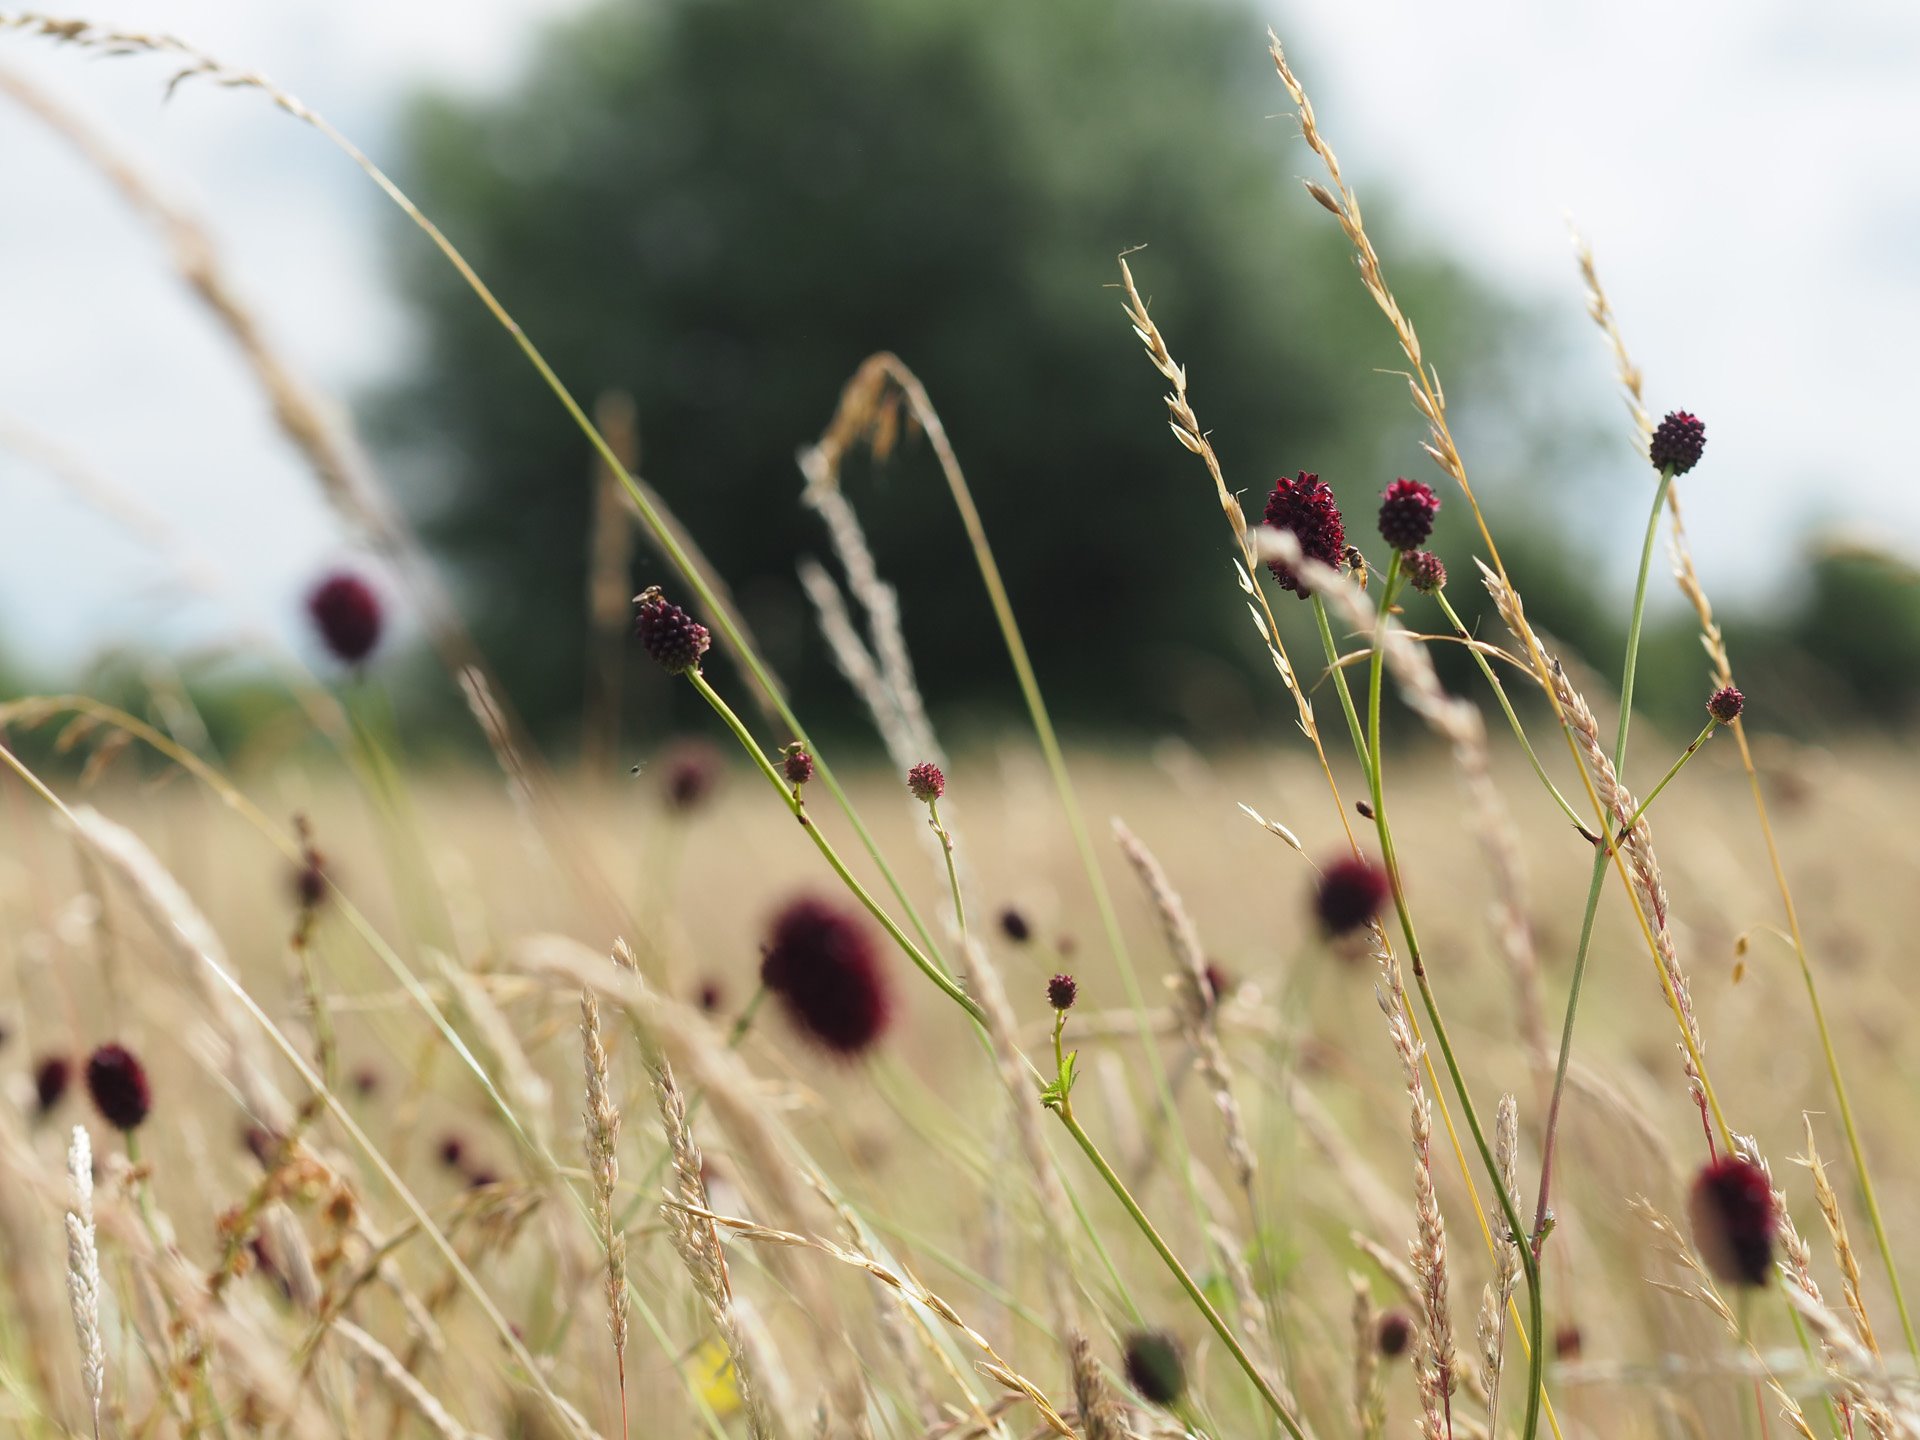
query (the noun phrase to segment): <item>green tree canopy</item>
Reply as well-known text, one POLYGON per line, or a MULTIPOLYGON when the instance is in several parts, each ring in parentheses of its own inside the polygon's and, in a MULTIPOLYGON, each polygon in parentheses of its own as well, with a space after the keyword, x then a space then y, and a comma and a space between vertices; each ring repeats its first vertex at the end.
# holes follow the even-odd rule
MULTIPOLYGON (((1145 242, 1135 268, 1192 379, 1195 403, 1252 510, 1280 471, 1319 470, 1367 533, 1376 495, 1395 472, 1423 473, 1396 348, 1354 279, 1341 236, 1295 181, 1308 164, 1255 20, 1239 6, 1202 0, 979 0, 937 6, 901 0, 626 0, 555 28, 511 95, 422 99, 408 122, 405 180, 582 395, 624 390, 638 402, 643 472, 712 553, 784 672, 812 707, 844 701, 793 577, 797 557, 827 549, 816 519, 800 507, 795 448, 819 433, 846 378, 872 350, 893 349, 925 380, 973 483, 1043 682, 1060 711, 1084 725, 1222 732, 1271 696, 1231 574, 1227 535, 1203 471, 1168 435, 1155 376, 1122 318, 1114 256, 1145 242)), ((460 568, 478 630, 524 713, 562 735, 582 696, 591 458, 516 351, 435 255, 410 242, 402 274, 423 326, 418 368, 380 407, 391 437, 415 452, 411 497, 430 537, 460 568)), ((931 703, 998 708, 1016 699, 981 587, 931 458, 911 444, 884 467, 853 472, 850 486, 901 605, 931 703)), ((1394 281, 1457 398, 1488 365, 1498 314, 1461 272, 1396 239, 1394 281)), ((1375 196, 1368 222, 1387 244, 1392 220, 1375 196)), ((634 584, 663 577, 644 556, 634 584)))

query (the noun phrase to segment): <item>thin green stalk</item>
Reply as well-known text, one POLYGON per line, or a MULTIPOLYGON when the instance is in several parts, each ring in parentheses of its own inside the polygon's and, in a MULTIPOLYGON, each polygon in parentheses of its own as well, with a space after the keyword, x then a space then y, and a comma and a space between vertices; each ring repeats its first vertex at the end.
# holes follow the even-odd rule
POLYGON ((961 955, 965 957, 968 953, 968 936, 966 914, 957 870, 953 840, 951 835, 940 822, 937 798, 928 801, 929 825, 940 841, 950 892, 961 955))
POLYGON ((1462 640, 1493 692, 1536 776, 1571 823, 1584 835, 1592 837, 1592 831, 1547 774, 1502 684, 1487 658, 1473 642, 1470 633, 1447 599, 1444 590, 1435 590, 1433 596, 1456 633, 1462 640))
POLYGON ((1687 763, 1710 740, 1720 723, 1712 719, 1683 751, 1659 782, 1640 803, 1628 819, 1615 832, 1612 844, 1620 845, 1638 824, 1654 801, 1687 763))
POLYGON ((980 1004, 962 990, 943 968, 925 954, 851 872, 817 825, 805 814, 804 807, 773 763, 769 760, 742 721, 712 687, 698 668, 686 672, 694 688, 729 728, 745 751, 750 755, 844 885, 883 928, 906 955, 942 992, 967 1012, 978 1025, 986 1026, 986 1014, 980 1004))
POLYGON ((1074 1116, 1068 1103, 1063 1103, 1054 1110, 1059 1119, 1190 1298, 1253 1385, 1265 1404, 1294 1440, 1307 1440, 1306 1433, 1287 1407, 1270 1380, 1262 1372, 1214 1306, 1136 1202, 1121 1179, 1074 1116))
MULTIPOLYGON (((1599 901, 1609 863, 1618 841, 1597 844, 1569 989, 1553 1085, 1543 1134, 1540 1184, 1530 1250, 1537 1261, 1549 1226, 1551 1187, 1558 1123, 1570 1059, 1573 1036, 1599 901)), ((1672 480, 1671 468, 1662 468, 1646 532, 1638 571, 1621 689, 1620 714, 1614 757, 1616 778, 1626 752, 1632 709, 1632 697, 1648 582, 1659 521, 1672 480)))
MULTIPOLYGON (((1377 833, 1395 907, 1408 950, 1409 963, 1432 1029, 1514 1244, 1518 1250, 1528 1285, 1528 1397, 1522 1440, 1533 1440, 1538 1430, 1544 1370, 1544 1313, 1537 1262, 1520 1239, 1525 1233, 1514 1199, 1504 1183, 1457 1062, 1429 980, 1406 897, 1384 797, 1383 745, 1380 731, 1384 678, 1385 630, 1401 574, 1401 555, 1395 552, 1382 585, 1369 663, 1368 715, 1365 747, 1367 780, 1377 833)), ((1314 603, 1325 643, 1330 646, 1329 663, 1339 670, 1337 651, 1331 650, 1331 634, 1323 602, 1316 596, 1314 603)))

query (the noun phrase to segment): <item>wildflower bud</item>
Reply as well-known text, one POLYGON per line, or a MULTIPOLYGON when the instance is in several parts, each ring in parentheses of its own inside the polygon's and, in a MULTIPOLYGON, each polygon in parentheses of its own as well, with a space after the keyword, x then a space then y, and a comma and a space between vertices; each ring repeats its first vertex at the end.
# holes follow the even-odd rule
POLYGON ((702 1012, 710 1015, 717 1013, 722 1009, 725 999, 725 990, 718 980, 709 979, 702 982, 697 989, 695 998, 697 1006, 702 1012))
POLYGON ((35 1067, 34 1081, 38 1111, 43 1116, 51 1112, 65 1096, 71 1081, 71 1064, 67 1057, 60 1055, 50 1055, 42 1058, 35 1067))
POLYGON ((922 762, 909 769, 907 779, 908 788, 915 797, 925 803, 931 804, 943 795, 946 783, 942 771, 931 762, 922 762))
POLYGON ((1560 1360, 1576 1360, 1580 1357, 1583 1346, 1583 1338, 1581 1330, 1577 1324, 1566 1322, 1556 1328, 1554 1336, 1554 1349, 1556 1358, 1560 1360))
POLYGON ((307 605, 309 616, 327 649, 343 664, 356 665, 364 661, 377 645, 383 630, 383 608, 379 596, 365 580, 352 573, 341 571, 326 577, 308 594, 307 605))
POLYGON ((1706 1165, 1696 1178, 1689 1199, 1689 1212, 1695 1244, 1709 1271, 1722 1283, 1753 1287, 1764 1286, 1772 1267, 1773 1243, 1777 1222, 1771 1183, 1765 1172, 1753 1162, 1729 1155, 1706 1165))
POLYGON ((1411 551, 1423 544, 1431 534, 1441 501, 1432 489, 1423 482, 1398 477, 1384 492, 1378 518, 1378 526, 1383 540, 1395 551, 1411 551))
POLYGON ((693 620, 686 611, 666 599, 660 587, 653 585, 636 597, 636 634, 649 656, 671 675, 678 675, 697 671, 702 657, 710 647, 711 637, 708 628, 693 620))
POLYGON ((1002 910, 999 916, 999 925, 1004 936, 1010 941, 1017 944, 1024 944, 1031 939, 1031 928, 1024 914, 1015 907, 1009 906, 1002 910))
POLYGON ((1379 1354, 1386 1359, 1396 1359, 1407 1352, 1412 1342, 1414 1329, 1412 1320, 1403 1310, 1394 1309, 1380 1316, 1377 1324, 1376 1341, 1379 1354))
POLYGON ((1709 700, 1706 707, 1713 720, 1722 725, 1731 725, 1742 714, 1744 707, 1744 697, 1741 691, 1730 685, 1717 690, 1709 700))
POLYGON ((351 1077, 351 1085, 357 1097, 363 1099, 370 1099, 378 1093, 381 1083, 381 1077, 378 1069, 368 1063, 356 1068, 351 1077))
POLYGON ((798 787, 807 784, 813 776, 815 768, 813 757, 798 741, 785 748, 782 769, 788 784, 798 787))
POLYGON ((1701 420, 1686 411, 1675 411, 1667 414, 1653 432, 1649 445, 1649 459, 1657 471, 1670 469, 1675 476, 1685 474, 1697 465, 1703 454, 1705 441, 1705 426, 1701 420))
POLYGON ((1336 938, 1346 936, 1361 929, 1374 919, 1390 895, 1390 882, 1384 870, 1371 860, 1347 854, 1327 866, 1318 880, 1313 899, 1314 911, 1324 934, 1336 938))
POLYGON ((151 1092, 144 1066, 125 1046, 110 1042, 96 1049, 87 1062, 85 1074, 87 1087, 96 1107, 107 1122, 123 1132, 131 1132, 143 1123, 151 1110, 151 1092))
POLYGON ((893 1015, 892 993, 871 935, 858 916, 819 899, 803 897, 791 903, 776 917, 760 970, 763 983, 781 1002, 794 1026, 828 1050, 851 1059, 879 1041, 893 1015))
MULTIPOLYGON (((1315 474, 1302 471, 1293 481, 1283 477, 1276 482, 1265 509, 1265 524, 1294 534, 1305 557, 1338 568, 1345 548, 1345 536, 1342 518, 1329 486, 1315 474)), ((1268 567, 1283 589, 1294 591, 1304 600, 1312 593, 1282 561, 1274 560, 1268 567)))
POLYGON ((450 1170, 463 1170, 466 1157, 466 1148, 464 1140, 456 1134, 448 1134, 442 1138, 437 1149, 437 1155, 441 1165, 450 1170))
POLYGON ((1077 997, 1077 983, 1071 975, 1062 973, 1053 976, 1047 984, 1047 995, 1050 1006, 1057 1012, 1065 1012, 1073 1006, 1077 997))
POLYGON ((1203 968, 1202 974, 1204 982, 1205 998, 1210 1007, 1218 1005, 1230 995, 1236 984, 1235 979, 1218 962, 1208 961, 1203 968))
POLYGON ((1411 550, 1403 556, 1403 568, 1413 589, 1421 594, 1430 594, 1443 590, 1447 582, 1446 568, 1440 558, 1429 550, 1411 550))
POLYGON ((1177 1342, 1166 1332, 1146 1331, 1130 1334, 1125 1341, 1124 1366, 1128 1381, 1141 1398, 1155 1405, 1170 1406, 1180 1399, 1185 1387, 1185 1367, 1177 1342))

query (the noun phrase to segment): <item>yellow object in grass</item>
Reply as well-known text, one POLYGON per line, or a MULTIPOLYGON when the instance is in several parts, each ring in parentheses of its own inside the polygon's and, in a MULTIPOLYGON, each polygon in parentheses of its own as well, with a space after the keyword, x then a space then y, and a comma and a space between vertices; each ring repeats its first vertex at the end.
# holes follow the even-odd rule
POLYGON ((739 1411, 742 1404, 731 1356, 726 1346, 717 1339, 709 1337, 701 1343, 689 1360, 698 1394, 720 1419, 727 1419, 739 1411))

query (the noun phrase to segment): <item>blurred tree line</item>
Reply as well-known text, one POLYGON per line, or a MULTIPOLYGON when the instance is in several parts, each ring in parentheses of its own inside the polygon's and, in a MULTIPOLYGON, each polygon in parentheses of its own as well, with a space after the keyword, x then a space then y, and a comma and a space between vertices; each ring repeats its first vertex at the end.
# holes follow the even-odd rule
MULTIPOLYGON (((1204 472, 1168 435, 1155 376, 1121 316, 1114 255, 1146 241, 1133 266, 1192 378, 1195 403, 1252 513, 1276 473, 1312 468, 1335 484, 1355 539, 1377 553, 1371 518, 1379 490, 1397 472, 1432 479, 1388 331, 1354 279, 1340 232, 1298 189, 1305 158, 1251 14, 1229 0, 979 0, 935 7, 904 0, 620 0, 554 26, 505 96, 422 96, 406 123, 404 180, 584 398, 617 391, 636 401, 641 470, 711 554, 807 715, 852 725, 858 708, 833 670, 794 575, 799 558, 829 552, 792 457, 830 417, 841 386, 869 352, 893 349, 924 379, 966 468, 1051 703, 1080 732, 1183 732, 1204 743, 1268 734, 1288 713, 1230 575, 1227 535, 1204 472)), ((411 378, 371 406, 420 525, 463 582, 462 604, 523 715, 562 749, 576 736, 591 656, 586 600, 595 479, 588 447, 465 287, 410 230, 395 246, 422 340, 411 378)), ((901 606, 924 689, 950 727, 1015 715, 1019 699, 961 528, 926 446, 906 443, 884 464, 850 466, 847 485, 901 606)), ((1396 291, 1439 358, 1454 411, 1504 417, 1480 482, 1545 472, 1596 437, 1541 404, 1519 377, 1543 352, 1538 325, 1394 225, 1391 208, 1363 184, 1396 291)), ((1795 615, 1728 624, 1743 682, 1777 677, 1806 712, 1772 717, 1801 729, 1831 703, 1905 714, 1919 667, 1885 664, 1890 643, 1920 648, 1920 601, 1906 582, 1855 558, 1816 561, 1795 615)), ((1495 524, 1537 623, 1612 677, 1624 638, 1624 606, 1597 605, 1588 560, 1501 500, 1495 524)), ((1640 696, 1688 734, 1705 688, 1699 646, 1686 616, 1650 632, 1640 696)), ((686 698, 643 666, 628 667, 629 740, 658 739, 686 698)), ((1503 639, 1474 582, 1463 505, 1450 494, 1438 546, 1455 566, 1454 603, 1503 639)), ((1319 670, 1307 608, 1279 595, 1303 674, 1319 670)), ((643 544, 629 586, 673 578, 643 544)), ((1457 655, 1446 673, 1471 690, 1457 655)))

